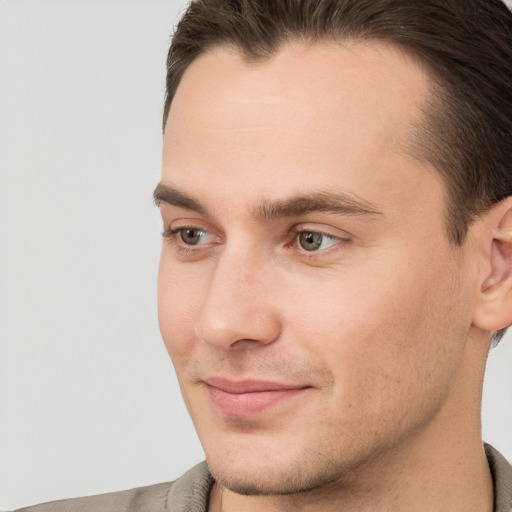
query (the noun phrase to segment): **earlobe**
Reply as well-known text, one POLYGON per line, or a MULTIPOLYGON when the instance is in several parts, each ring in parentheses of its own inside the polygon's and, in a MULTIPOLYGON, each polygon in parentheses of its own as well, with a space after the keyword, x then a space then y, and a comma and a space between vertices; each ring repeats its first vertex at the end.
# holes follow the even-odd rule
POLYGON ((487 265, 488 272, 481 284, 478 304, 474 313, 473 325, 488 331, 495 331, 512 324, 512 196, 494 206, 486 216, 486 224, 493 235, 489 235, 491 246, 487 256, 488 260, 487 265))

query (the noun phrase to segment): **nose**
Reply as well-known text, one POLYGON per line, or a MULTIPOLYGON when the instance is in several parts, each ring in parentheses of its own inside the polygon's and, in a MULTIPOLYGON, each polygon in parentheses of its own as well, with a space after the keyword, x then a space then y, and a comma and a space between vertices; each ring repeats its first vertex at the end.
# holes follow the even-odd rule
POLYGON ((273 342, 278 339, 281 331, 281 324, 276 307, 272 304, 273 290, 276 286, 276 276, 260 258, 234 251, 230 254, 226 251, 220 256, 212 275, 207 295, 195 327, 195 333, 205 343, 218 350, 253 349, 273 342))

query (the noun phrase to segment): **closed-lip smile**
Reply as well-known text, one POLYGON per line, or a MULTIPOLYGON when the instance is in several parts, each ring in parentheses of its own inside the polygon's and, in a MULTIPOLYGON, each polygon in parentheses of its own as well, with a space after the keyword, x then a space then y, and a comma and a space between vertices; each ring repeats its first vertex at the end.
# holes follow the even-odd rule
POLYGON ((207 386, 210 400, 214 408, 218 410, 225 415, 235 417, 249 417, 258 414, 284 400, 292 398, 312 387, 308 385, 298 385, 268 381, 250 379, 237 381, 228 379, 221 377, 213 376, 203 380, 207 386))

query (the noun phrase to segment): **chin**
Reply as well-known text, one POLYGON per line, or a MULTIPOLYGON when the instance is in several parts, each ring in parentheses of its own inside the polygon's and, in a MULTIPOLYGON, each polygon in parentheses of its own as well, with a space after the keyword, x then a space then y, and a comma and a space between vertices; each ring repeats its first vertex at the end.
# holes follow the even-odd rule
POLYGON ((333 465, 332 461, 322 458, 320 454, 316 455, 316 460, 293 461, 285 458, 269 454, 261 460, 255 460, 240 454, 236 461, 221 457, 207 457, 208 466, 215 480, 223 487, 235 493, 248 496, 279 495, 284 495, 304 493, 323 487, 338 480, 343 472, 343 468, 333 465))

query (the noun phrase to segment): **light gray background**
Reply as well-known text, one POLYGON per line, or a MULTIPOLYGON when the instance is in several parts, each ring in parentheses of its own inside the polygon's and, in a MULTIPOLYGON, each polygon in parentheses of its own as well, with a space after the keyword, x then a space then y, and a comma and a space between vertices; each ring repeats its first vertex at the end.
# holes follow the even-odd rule
MULTIPOLYGON (((204 457, 181 400, 173 371, 158 331, 156 309, 156 273, 160 241, 158 216, 150 197, 159 176, 161 141, 160 121, 163 93, 164 62, 171 32, 183 0, 0 0, 0 420, 0 510, 59 498, 105 492, 173 479, 204 457)), ((484 436, 512 460, 512 337, 507 337, 491 355, 484 404, 484 436)))

